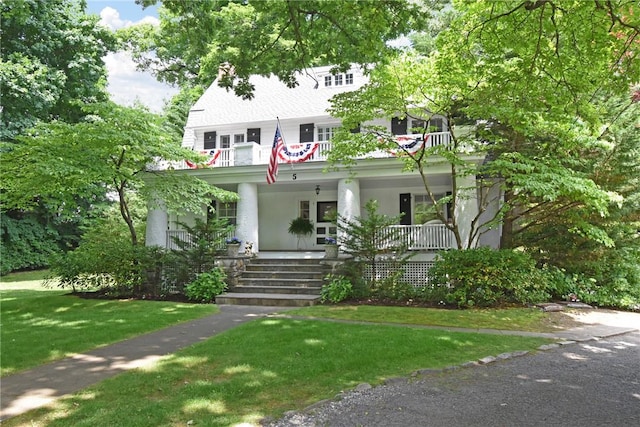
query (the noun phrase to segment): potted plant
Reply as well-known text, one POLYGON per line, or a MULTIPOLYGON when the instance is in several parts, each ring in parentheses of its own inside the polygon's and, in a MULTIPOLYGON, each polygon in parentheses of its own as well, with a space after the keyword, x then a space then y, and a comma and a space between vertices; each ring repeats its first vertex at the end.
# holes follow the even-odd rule
POLYGON ((300 241, 302 238, 310 236, 315 230, 314 224, 310 219, 299 217, 292 220, 289 225, 288 232, 297 236, 298 239, 297 244, 298 250, 300 246, 300 241))
POLYGON ((227 255, 230 257, 237 257, 238 255, 241 243, 243 242, 235 236, 231 238, 226 240, 227 248, 227 255))
POLYGON ((326 237, 325 240, 325 258, 338 258, 338 249, 337 240, 334 238, 330 237, 326 237))

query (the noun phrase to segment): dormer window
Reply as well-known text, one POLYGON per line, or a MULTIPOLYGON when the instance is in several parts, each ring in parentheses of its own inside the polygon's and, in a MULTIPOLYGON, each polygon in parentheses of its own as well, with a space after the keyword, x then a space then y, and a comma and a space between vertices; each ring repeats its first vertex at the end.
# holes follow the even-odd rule
POLYGON ((330 87, 337 86, 335 87, 346 85, 354 85, 354 73, 345 73, 343 74, 332 74, 324 75, 324 87, 330 87))

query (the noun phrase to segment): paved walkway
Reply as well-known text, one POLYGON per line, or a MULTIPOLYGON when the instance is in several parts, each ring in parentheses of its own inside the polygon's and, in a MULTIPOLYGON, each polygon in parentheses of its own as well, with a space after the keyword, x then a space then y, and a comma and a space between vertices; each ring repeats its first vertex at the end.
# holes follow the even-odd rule
MULTIPOLYGON (((65 395, 73 393, 124 371, 148 365, 167 355, 198 342, 202 341, 243 323, 287 310, 283 307, 237 306, 221 305, 220 313, 140 336, 32 369, 0 379, 0 421, 18 415, 35 408, 43 406, 65 395)), ((585 340, 595 337, 602 338, 626 333, 640 329, 640 315, 629 314, 636 317, 616 317, 618 312, 612 312, 608 317, 589 319, 577 319, 585 323, 582 327, 551 334, 488 330, 482 329, 438 328, 455 331, 469 331, 485 333, 510 334, 545 337, 569 340, 585 340)))

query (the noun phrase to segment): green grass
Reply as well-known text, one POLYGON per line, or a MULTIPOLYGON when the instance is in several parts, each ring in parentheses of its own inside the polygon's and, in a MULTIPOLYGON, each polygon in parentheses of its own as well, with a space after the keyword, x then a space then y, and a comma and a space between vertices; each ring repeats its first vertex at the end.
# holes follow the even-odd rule
POLYGON ((439 368, 509 351, 534 349, 549 340, 526 337, 464 333, 408 327, 353 324, 280 318, 268 318, 248 323, 168 357, 151 368, 124 373, 55 403, 51 408, 41 408, 4 422, 2 427, 19 426, 184 426, 189 421, 198 426, 256 425, 263 416, 279 417, 287 410, 301 409, 322 399, 331 398, 341 391, 352 388, 363 382, 378 384, 388 377, 409 375, 412 371, 423 368, 439 368))
POLYGON ((50 270, 31 270, 33 271, 16 272, 5 275, 0 277, 0 283, 12 282, 35 281, 43 280, 50 274, 50 270))
POLYGON ((69 291, 43 288, 40 281, 24 281, 20 282, 0 284, 0 334, 2 366, 0 372, 2 376, 81 352, 195 318, 214 313, 219 309, 212 305, 202 305, 179 303, 124 300, 102 300, 82 299, 76 296, 66 295, 69 291))
POLYGON ((470 328, 474 329, 478 328, 543 332, 554 330, 550 328, 545 320, 549 315, 538 309, 517 308, 501 309, 482 309, 452 310, 410 307, 356 306, 329 306, 320 305, 307 307, 287 312, 288 315, 297 316, 370 322, 441 326, 450 327, 470 328))

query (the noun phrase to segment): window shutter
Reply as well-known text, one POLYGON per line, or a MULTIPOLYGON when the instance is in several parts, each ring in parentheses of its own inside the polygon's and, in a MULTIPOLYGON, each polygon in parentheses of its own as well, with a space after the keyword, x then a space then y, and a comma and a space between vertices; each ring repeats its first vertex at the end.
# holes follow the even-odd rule
POLYGON ((401 119, 397 117, 393 117, 391 121, 391 128, 392 134, 397 135, 406 135, 407 133, 407 118, 401 119))
POLYGON ((261 129, 259 128, 251 128, 247 129, 247 141, 250 142, 254 142, 258 144, 262 143, 261 142, 260 135, 261 137, 261 129))
POLYGON ((411 193, 401 193, 399 199, 400 214, 403 214, 400 220, 400 225, 411 225, 412 221, 411 198, 411 193))
POLYGON ((314 140, 314 126, 313 122, 308 124, 301 124, 300 127, 300 143, 311 142, 315 141, 314 140))
POLYGON ((215 149, 216 147, 216 133, 217 132, 214 131, 210 132, 205 132, 204 135, 204 150, 215 149))

